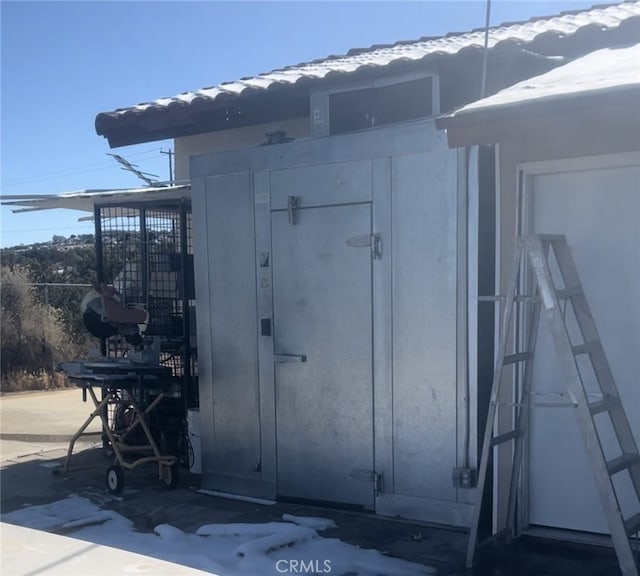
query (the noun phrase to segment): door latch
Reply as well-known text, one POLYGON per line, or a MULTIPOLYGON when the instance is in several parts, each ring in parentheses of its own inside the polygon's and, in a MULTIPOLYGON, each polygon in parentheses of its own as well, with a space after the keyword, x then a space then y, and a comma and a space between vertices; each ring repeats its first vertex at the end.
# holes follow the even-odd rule
POLYGON ((275 354, 273 358, 274 358, 274 363, 303 363, 307 361, 306 355, 297 355, 279 354, 275 354))
POLYGON ((296 196, 290 195, 287 199, 288 218, 290 224, 295 225, 297 222, 297 210, 299 207, 299 198, 296 196))
POLYGON ((382 258, 382 243, 380 234, 366 234, 352 237, 347 239, 347 245, 351 247, 370 247, 373 260, 382 258))

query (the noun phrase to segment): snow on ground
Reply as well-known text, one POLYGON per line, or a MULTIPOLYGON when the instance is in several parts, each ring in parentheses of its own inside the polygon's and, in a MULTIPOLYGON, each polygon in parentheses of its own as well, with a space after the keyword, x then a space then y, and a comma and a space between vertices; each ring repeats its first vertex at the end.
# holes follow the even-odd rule
POLYGON ((334 576, 413 576, 436 573, 431 568, 382 555, 379 551, 361 549, 338 540, 321 537, 317 532, 335 525, 329 519, 283 515, 283 522, 272 522, 260 524, 218 524, 204 525, 191 535, 167 524, 157 525, 153 534, 136 532, 132 522, 114 511, 103 510, 85 498, 73 496, 47 505, 28 507, 2 516, 3 521, 35 529, 58 532, 78 539, 125 550, 202 570, 220 576, 279 576, 283 574, 330 574, 334 576))

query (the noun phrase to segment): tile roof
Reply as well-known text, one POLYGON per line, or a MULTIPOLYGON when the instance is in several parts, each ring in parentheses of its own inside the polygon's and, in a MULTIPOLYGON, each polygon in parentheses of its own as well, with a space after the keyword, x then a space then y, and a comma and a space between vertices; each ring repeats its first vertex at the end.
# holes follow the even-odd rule
MULTIPOLYGON (((361 49, 355 49, 342 56, 335 56, 274 70, 270 72, 189 92, 99 114, 96 118, 96 132, 104 136, 110 129, 124 121, 150 113, 189 107, 194 104, 218 104, 227 99, 242 95, 264 92, 276 86, 292 86, 304 80, 320 80, 353 73, 365 69, 381 68, 399 62, 417 62, 431 56, 451 56, 470 50, 483 50, 485 33, 484 28, 464 33, 452 33, 442 37, 429 38, 361 49)), ((555 16, 534 19, 524 22, 503 24, 489 29, 488 46, 493 49, 511 45, 522 46, 530 45, 543 36, 554 35, 559 38, 571 36, 588 27, 595 27, 601 30, 617 28, 632 18, 640 18, 640 0, 593 7, 588 10, 563 13, 555 16)))

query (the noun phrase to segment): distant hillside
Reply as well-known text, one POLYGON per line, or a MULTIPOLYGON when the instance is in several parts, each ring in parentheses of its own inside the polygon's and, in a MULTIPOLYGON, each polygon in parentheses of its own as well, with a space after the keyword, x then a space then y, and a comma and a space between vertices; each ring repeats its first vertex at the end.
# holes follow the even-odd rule
POLYGON ((72 235, 68 238, 56 235, 48 242, 16 246, 0 249, 0 262, 2 266, 12 269, 16 267, 28 270, 31 281, 37 283, 76 283, 87 284, 95 282, 95 255, 94 236, 89 234, 83 235, 72 235))

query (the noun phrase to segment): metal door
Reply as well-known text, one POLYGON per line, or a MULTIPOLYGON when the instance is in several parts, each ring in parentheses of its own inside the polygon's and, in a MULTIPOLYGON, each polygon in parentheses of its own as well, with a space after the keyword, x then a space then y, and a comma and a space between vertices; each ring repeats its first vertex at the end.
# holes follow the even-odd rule
POLYGON ((367 203, 336 206, 272 211, 272 229, 275 387, 276 393, 277 489, 280 496, 359 505, 372 510, 374 495, 370 474, 373 468, 372 300, 372 255, 367 243, 371 233, 371 206, 367 203))

